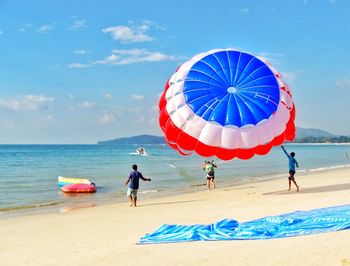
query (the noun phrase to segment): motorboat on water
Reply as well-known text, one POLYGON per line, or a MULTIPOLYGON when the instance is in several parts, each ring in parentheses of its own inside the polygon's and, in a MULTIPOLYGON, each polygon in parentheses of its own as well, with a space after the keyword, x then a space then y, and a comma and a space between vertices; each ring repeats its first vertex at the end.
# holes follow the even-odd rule
POLYGON ((136 153, 140 155, 145 155, 146 153, 145 149, 142 147, 140 147, 136 149, 136 153))

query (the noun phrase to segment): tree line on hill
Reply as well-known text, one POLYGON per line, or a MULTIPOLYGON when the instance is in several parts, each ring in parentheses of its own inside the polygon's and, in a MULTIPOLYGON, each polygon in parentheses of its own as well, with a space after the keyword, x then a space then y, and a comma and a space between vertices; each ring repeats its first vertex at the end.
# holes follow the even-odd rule
POLYGON ((307 137, 297 138, 292 142, 297 143, 350 143, 350 136, 341 136, 323 137, 319 137, 309 136, 307 137))

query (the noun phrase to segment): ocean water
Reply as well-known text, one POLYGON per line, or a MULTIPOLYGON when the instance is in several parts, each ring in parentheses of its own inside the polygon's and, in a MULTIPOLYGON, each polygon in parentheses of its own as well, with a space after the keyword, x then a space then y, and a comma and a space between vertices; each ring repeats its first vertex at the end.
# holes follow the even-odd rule
MULTIPOLYGON (((133 145, 0 145, 0 218, 15 214, 32 213, 50 211, 62 211, 120 201, 127 201, 125 194, 126 190, 125 180, 131 170, 131 165, 136 163, 145 177, 151 178, 152 182, 141 182, 139 193, 141 199, 174 193, 178 193, 205 189, 205 174, 201 167, 205 158, 194 155, 183 157, 175 151, 164 145, 151 145, 145 146, 147 155, 136 155, 137 146, 133 145), (97 193, 91 194, 64 194, 57 186, 57 176, 78 177, 88 178, 97 185, 97 193)), ((279 147, 275 147, 267 156, 256 156, 249 160, 242 160, 222 161, 211 157, 218 165, 216 172, 217 187, 221 187, 237 183, 287 176, 288 168, 288 160, 279 147)), ((334 144, 290 144, 285 146, 289 152, 294 151, 300 166, 298 172, 316 171, 340 167, 350 166, 350 159, 345 157, 345 153, 350 154, 350 145, 334 144)), ((297 180, 304 177, 296 174, 297 180)))

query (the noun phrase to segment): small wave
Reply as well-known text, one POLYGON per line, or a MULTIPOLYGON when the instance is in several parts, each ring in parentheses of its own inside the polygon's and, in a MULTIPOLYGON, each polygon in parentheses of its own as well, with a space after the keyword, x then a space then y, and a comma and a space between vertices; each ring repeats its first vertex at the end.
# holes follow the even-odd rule
POLYGON ((308 169, 304 170, 300 170, 299 172, 304 173, 313 172, 328 171, 326 170, 340 169, 350 167, 350 165, 336 165, 334 166, 324 167, 308 169))
POLYGON ((132 152, 128 154, 130 155, 134 155, 145 156, 149 156, 149 155, 146 151, 144 154, 140 154, 136 152, 132 152))
POLYGON ((4 212, 20 210, 35 208, 46 207, 53 206, 58 204, 58 202, 50 202, 48 203, 35 204, 29 205, 22 205, 12 206, 1 208, 0 207, 0 212, 4 212))
POLYGON ((162 190, 148 190, 139 192, 137 193, 142 194, 155 193, 160 191, 162 190))
POLYGON ((94 203, 84 203, 86 204, 81 204, 73 206, 67 207, 62 207, 60 210, 61 214, 62 213, 78 210, 83 208, 87 208, 94 207, 97 205, 94 203))
POLYGON ((198 184, 193 184, 189 186, 191 187, 195 187, 204 186, 208 185, 205 183, 202 183, 198 184))

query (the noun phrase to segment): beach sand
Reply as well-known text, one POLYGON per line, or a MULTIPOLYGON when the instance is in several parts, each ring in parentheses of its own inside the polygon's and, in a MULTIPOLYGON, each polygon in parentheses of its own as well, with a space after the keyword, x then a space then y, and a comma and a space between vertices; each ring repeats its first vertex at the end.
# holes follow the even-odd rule
MULTIPOLYGON (((242 222, 270 215, 276 215, 301 210, 307 210, 338 205, 350 204, 350 167, 336 170, 303 174, 297 174, 296 179, 302 190, 297 193, 294 187, 292 192, 287 191, 287 178, 245 184, 217 189, 211 192, 203 191, 146 200, 139 196, 139 207, 135 208, 129 207, 129 202, 106 205, 79 209, 65 212, 6 218, 0 219, 0 265, 206 265, 350 265, 350 230, 279 239, 261 240, 196 242, 149 245, 135 245, 139 238, 155 230, 162 224, 209 224, 225 218, 232 218, 242 222)), ((220 180, 219 171, 216 179, 220 180)))

